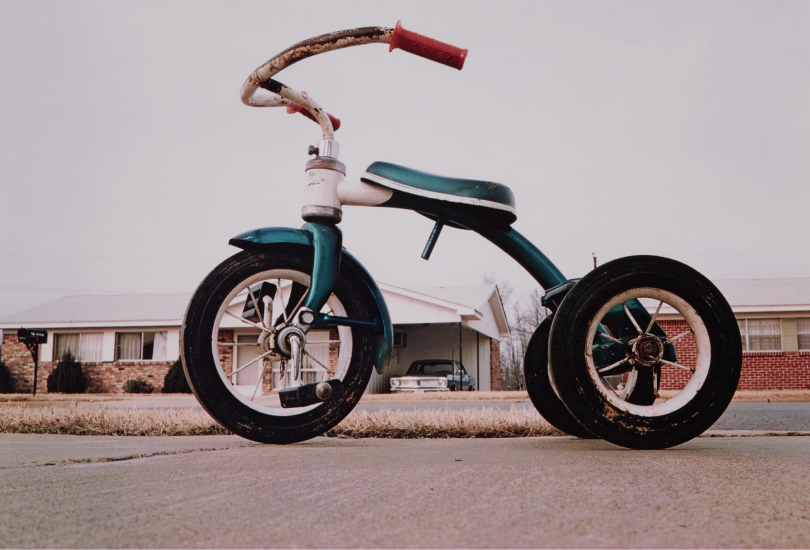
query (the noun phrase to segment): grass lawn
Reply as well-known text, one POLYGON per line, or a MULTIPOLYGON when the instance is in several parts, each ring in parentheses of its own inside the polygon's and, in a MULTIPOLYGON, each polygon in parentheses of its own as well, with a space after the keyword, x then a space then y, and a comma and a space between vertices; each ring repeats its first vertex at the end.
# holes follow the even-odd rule
MULTIPOLYGON (((198 408, 193 396, 174 394, 133 395, 103 394, 53 395, 7 394, 0 397, 0 433, 22 433, 96 435, 216 435, 228 433, 206 413, 198 408), (148 407, 150 402, 168 402, 174 408, 138 408, 139 404, 148 407)), ((325 434, 332 437, 423 438, 481 438, 561 435, 531 407, 512 407, 505 409, 485 406, 489 403, 530 403, 526 392, 457 392, 367 395, 360 401, 364 404, 436 404, 436 408, 412 410, 392 410, 384 407, 378 411, 355 410, 340 424, 325 434), (466 403, 483 407, 449 410, 440 406, 449 403, 466 403)), ((735 402, 810 402, 810 390, 738 391, 735 402)))

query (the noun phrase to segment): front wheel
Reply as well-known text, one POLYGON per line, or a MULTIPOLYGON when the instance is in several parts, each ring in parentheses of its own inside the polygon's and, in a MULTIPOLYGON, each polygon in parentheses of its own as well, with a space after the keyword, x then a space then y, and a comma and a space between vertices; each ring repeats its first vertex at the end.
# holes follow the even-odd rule
POLYGON ((590 431, 608 441, 630 448, 651 449, 671 447, 695 438, 717 421, 732 399, 740 376, 742 357, 740 333, 732 310, 718 289, 707 279, 691 268, 673 260, 651 256, 635 256, 612 261, 589 273, 575 285, 564 299, 554 317, 550 339, 550 370, 553 387, 571 414, 590 431))
MULTIPOLYGON (((295 350, 297 362, 282 344, 284 334, 295 328, 294 320, 308 293, 313 265, 313 249, 299 245, 278 244, 259 252, 240 252, 219 265, 200 285, 188 306, 181 335, 184 368, 194 394, 208 413, 230 431, 245 438, 264 443, 294 443, 321 435, 339 423, 359 401, 371 376, 374 335, 369 330, 349 327, 313 328, 306 333, 300 332, 300 350, 295 350), (278 390, 340 379, 341 390, 325 401, 301 407, 283 408, 278 390)), ((358 274, 359 266, 344 256, 339 278, 322 312, 367 322, 377 318, 376 302, 358 274)))

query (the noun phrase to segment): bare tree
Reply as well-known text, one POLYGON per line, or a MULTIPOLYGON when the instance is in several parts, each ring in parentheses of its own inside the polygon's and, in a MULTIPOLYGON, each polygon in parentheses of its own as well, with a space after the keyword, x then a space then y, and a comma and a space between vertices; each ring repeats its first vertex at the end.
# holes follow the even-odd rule
POLYGON ((527 296, 523 297, 515 296, 514 287, 507 281, 497 282, 495 277, 489 273, 485 273, 482 278, 486 284, 497 283, 510 326, 509 336, 501 340, 500 348, 502 375, 502 387, 507 390, 524 389, 523 361, 530 339, 537 327, 548 315, 542 304, 543 293, 539 289, 535 289, 527 296))

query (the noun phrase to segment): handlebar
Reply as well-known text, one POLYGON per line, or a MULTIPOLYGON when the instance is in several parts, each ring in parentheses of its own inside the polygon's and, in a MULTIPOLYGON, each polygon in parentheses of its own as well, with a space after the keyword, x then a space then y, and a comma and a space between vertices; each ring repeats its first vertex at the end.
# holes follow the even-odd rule
POLYGON ((389 52, 398 48, 404 51, 456 69, 461 70, 465 61, 468 50, 456 47, 405 29, 401 25, 401 21, 398 21, 390 40, 389 52))
POLYGON ((288 106, 288 112, 300 112, 320 124, 324 139, 333 139, 334 132, 340 124, 339 120, 330 115, 308 96, 273 79, 273 77, 285 68, 305 58, 342 48, 373 43, 390 44, 389 51, 400 49, 435 62, 461 70, 468 51, 406 30, 398 22, 394 29, 383 27, 368 27, 344 30, 319 36, 300 42, 281 52, 255 70, 242 86, 241 95, 242 102, 248 106, 261 107, 273 107, 288 106), (260 88, 269 91, 272 95, 259 93, 260 88))
MULTIPOLYGON (((309 119, 317 123, 318 121, 310 112, 305 109, 300 105, 291 105, 286 107, 286 112, 289 114, 299 113, 309 119)), ((326 113, 330 120, 332 124, 334 132, 340 128, 341 120, 328 113, 326 113)))

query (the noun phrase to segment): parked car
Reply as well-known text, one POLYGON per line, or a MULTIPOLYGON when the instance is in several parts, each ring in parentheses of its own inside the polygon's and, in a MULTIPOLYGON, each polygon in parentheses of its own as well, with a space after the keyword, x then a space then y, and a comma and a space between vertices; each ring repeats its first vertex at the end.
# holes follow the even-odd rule
POLYGON ((461 363, 451 360, 434 360, 419 360, 412 363, 408 369, 405 375, 390 378, 391 392, 438 391, 446 391, 467 390, 471 391, 475 389, 475 378, 468 374, 461 363))

